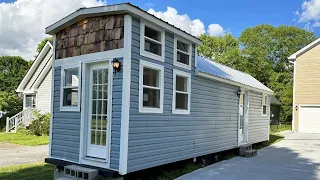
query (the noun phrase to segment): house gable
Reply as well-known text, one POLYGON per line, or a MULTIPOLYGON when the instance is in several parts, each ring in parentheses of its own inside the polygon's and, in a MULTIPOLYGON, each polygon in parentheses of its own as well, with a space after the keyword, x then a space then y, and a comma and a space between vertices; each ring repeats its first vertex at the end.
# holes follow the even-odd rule
POLYGON ((16 91, 17 92, 34 92, 33 86, 37 80, 38 79, 43 77, 39 75, 45 75, 41 72, 47 67, 47 65, 51 63, 53 51, 52 53, 52 46, 49 41, 48 41, 43 48, 39 54, 31 67, 27 73, 24 78, 19 85, 16 91))

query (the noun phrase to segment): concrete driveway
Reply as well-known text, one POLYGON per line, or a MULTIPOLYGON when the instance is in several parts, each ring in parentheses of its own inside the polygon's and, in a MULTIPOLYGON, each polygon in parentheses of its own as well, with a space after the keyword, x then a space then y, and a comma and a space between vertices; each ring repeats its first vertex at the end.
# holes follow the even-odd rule
POLYGON ((37 162, 44 162, 44 160, 48 155, 48 145, 32 146, 26 146, 7 143, 0 142, 0 168, 2 167, 21 164, 37 162))
POLYGON ((286 179, 309 180, 320 179, 320 134, 291 133, 286 135, 286 138, 280 142, 258 151, 258 155, 252 158, 237 157, 211 165, 180 177, 177 180, 247 180, 245 179, 252 180, 288 180, 286 179))

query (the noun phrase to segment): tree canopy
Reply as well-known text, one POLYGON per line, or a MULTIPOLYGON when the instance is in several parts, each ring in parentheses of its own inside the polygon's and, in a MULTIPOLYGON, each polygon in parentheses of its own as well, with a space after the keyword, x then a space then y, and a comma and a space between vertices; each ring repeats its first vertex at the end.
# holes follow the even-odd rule
POLYGON ((47 42, 48 41, 53 41, 53 37, 48 37, 44 39, 37 45, 37 52, 40 53, 40 52, 47 42))
POLYGON ((198 48, 198 54, 209 58, 220 63, 242 71, 247 72, 274 91, 274 95, 282 102, 281 117, 282 120, 290 119, 292 114, 293 70, 287 58, 294 53, 316 39, 316 34, 294 26, 283 26, 275 27, 267 24, 263 24, 250 28, 245 29, 241 34, 239 38, 234 37, 230 34, 218 37, 205 35, 201 35, 199 39, 203 40, 203 45, 198 48))

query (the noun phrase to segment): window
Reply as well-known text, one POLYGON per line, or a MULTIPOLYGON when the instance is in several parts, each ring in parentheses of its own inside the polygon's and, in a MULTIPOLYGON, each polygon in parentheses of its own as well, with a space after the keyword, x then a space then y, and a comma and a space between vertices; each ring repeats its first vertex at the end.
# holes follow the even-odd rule
POLYGON ((155 27, 153 27, 150 25, 146 25, 145 23, 141 22, 140 31, 140 54, 147 57, 158 60, 163 61, 164 61, 164 31, 160 30, 159 32, 159 28, 155 27))
POLYGON ((31 107, 34 108, 36 107, 36 95, 26 95, 25 104, 25 108, 31 107))
POLYGON ((61 88, 61 109, 59 110, 66 111, 79 111, 80 109, 80 95, 79 91, 80 77, 79 67, 73 67, 71 68, 65 68, 61 70, 62 72, 62 78, 61 83, 62 81, 61 88))
POLYGON ((262 107, 262 115, 265 116, 267 115, 267 104, 268 96, 264 94, 263 93, 262 107))
POLYGON ((191 75, 188 73, 176 70, 173 70, 173 94, 172 109, 172 113, 175 114, 190 114, 190 102, 191 82, 191 75))
POLYGON ((164 71, 163 66, 162 66, 144 61, 140 60, 140 66, 139 73, 140 71, 139 80, 139 112, 152 113, 162 113, 163 111, 163 85, 164 71))
POLYGON ((187 69, 191 69, 191 43, 190 43, 185 40, 183 40, 179 38, 175 37, 174 44, 174 48, 175 52, 174 57, 174 65, 182 67, 187 69))

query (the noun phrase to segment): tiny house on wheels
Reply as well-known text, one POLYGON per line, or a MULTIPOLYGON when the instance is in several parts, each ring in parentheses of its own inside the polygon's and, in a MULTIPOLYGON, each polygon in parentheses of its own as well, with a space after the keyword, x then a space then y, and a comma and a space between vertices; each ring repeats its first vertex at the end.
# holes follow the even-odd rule
MULTIPOLYGON (((45 161, 60 167, 69 165, 97 170, 100 175, 117 173, 121 175, 165 164, 239 147, 244 144, 261 142, 269 139, 270 103, 271 90, 249 75, 198 56, 195 48, 202 43, 199 39, 129 3, 89 8, 82 8, 46 28, 46 33, 54 36, 53 46, 54 50, 52 90, 52 114, 50 128, 50 146, 49 156, 45 161)), ((71 172, 67 168, 66 175, 71 172)))

